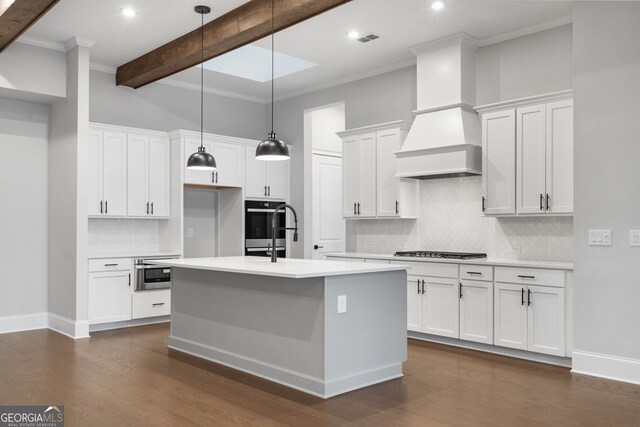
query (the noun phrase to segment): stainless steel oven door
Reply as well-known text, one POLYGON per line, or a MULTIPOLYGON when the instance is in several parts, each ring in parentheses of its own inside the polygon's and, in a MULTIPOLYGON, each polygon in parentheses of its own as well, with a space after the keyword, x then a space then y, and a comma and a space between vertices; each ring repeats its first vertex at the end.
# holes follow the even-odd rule
POLYGON ((135 291, 140 291, 162 289, 166 289, 171 287, 171 268, 166 266, 148 265, 135 265, 136 272, 135 291))

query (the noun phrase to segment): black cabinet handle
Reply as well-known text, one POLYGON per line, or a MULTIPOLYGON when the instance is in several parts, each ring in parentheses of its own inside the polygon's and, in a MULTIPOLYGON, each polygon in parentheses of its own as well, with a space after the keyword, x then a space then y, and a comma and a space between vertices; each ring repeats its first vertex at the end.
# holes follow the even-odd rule
POLYGON ((529 307, 531 304, 531 290, 529 289, 528 288, 527 304, 529 307))
POLYGON ((422 294, 425 294, 425 280, 422 280, 422 294))
POLYGON ((543 208, 543 195, 542 193, 540 195, 539 208, 542 212, 543 208))
POLYGON ((399 214, 399 203, 397 200, 395 203, 396 208, 396 212, 394 213, 399 214))
POLYGON ((217 172, 215 172, 215 180, 217 184, 219 181, 219 173, 217 172))
POLYGON ((549 210, 550 208, 550 197, 547 193, 546 195, 546 210, 549 210))
POLYGON ((270 186, 268 186, 268 196, 270 196, 270 186))
POLYGON ((111 267, 118 266, 118 263, 113 263, 109 264, 104 264, 105 267, 111 267))
POLYGON ((131 273, 129 273, 128 276, 128 285, 130 288, 131 284, 131 273))
POLYGON ((154 204, 155 203, 151 202, 151 215, 154 215, 154 204))
POLYGON ((264 189, 264 195, 266 198, 267 194, 267 187, 265 184, 264 189))
POLYGON ((102 215, 103 211, 103 201, 100 201, 100 212, 102 215))
POLYGON ((361 214, 360 205, 360 203, 357 203, 358 212, 356 213, 359 215, 361 214))
POLYGON ((149 210, 150 205, 148 201, 146 204, 146 214, 148 215, 150 211, 149 210))
POLYGON ((482 275, 482 273, 481 272, 467 271, 467 274, 470 275, 482 275))
POLYGON ((525 303, 524 298, 524 288, 522 288, 521 291, 521 305, 524 305, 524 301, 525 303))
POLYGON ((108 201, 105 201, 105 214, 108 214, 108 201))
POLYGON ((461 282, 459 285, 459 298, 462 299, 463 295, 463 289, 462 291, 463 286, 461 282))
POLYGON ((535 279, 535 276, 527 275, 518 275, 519 278, 526 279, 535 279))
POLYGON ((356 203, 354 201, 354 215, 357 215, 356 203))
POLYGON ((315 245, 314 246, 314 250, 319 250, 317 249, 325 248, 323 246, 315 245))
POLYGON ((421 293, 420 284, 420 279, 417 279, 417 291, 419 295, 421 293))
POLYGON ((162 306, 166 303, 162 302, 164 303, 154 303, 151 305, 155 307, 159 306, 162 306))
POLYGON ((212 172, 212 183, 215 183, 215 172, 212 172))
POLYGON ((482 200, 482 212, 485 212, 485 198, 483 195, 482 200))

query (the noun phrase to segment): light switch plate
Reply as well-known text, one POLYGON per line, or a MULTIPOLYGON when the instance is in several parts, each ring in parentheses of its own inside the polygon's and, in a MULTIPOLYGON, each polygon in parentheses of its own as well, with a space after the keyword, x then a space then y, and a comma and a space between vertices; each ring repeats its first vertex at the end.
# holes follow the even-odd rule
POLYGON ((338 314, 346 313, 347 309, 347 300, 346 295, 339 295, 338 298, 338 314))
POLYGON ((630 230, 630 246, 640 246, 640 230, 630 230))
POLYGON ((589 246, 612 246, 612 235, 611 230, 589 230, 589 246))
POLYGON ((193 238, 194 234, 194 232, 193 228, 188 228, 187 231, 187 237, 189 238, 193 238))

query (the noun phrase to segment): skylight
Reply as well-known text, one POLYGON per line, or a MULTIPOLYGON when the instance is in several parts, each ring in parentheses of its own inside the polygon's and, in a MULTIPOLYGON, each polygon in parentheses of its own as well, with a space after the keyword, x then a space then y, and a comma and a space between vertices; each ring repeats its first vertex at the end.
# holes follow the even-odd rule
MULTIPOLYGON (((271 80, 271 51, 254 45, 247 45, 215 58, 204 63, 205 69, 259 82, 267 82, 271 80)), ((277 52, 275 52, 275 69, 274 73, 276 79, 315 67, 315 63, 292 56, 277 52)))

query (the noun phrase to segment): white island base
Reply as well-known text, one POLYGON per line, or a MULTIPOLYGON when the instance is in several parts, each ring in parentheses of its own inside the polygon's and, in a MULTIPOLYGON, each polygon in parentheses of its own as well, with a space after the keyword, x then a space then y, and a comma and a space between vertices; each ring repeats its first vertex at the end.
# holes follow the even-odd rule
POLYGON ((402 365, 407 355, 406 309, 406 271, 404 267, 385 264, 360 265, 344 262, 282 259, 274 266, 266 258, 232 257, 204 259, 168 260, 162 263, 173 266, 170 348, 237 369, 324 398, 329 397, 402 376, 402 365), (346 313, 338 313, 338 298, 346 295, 346 313))

